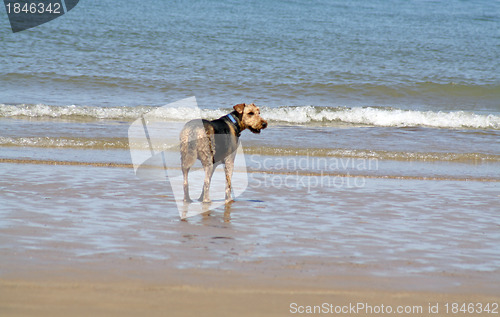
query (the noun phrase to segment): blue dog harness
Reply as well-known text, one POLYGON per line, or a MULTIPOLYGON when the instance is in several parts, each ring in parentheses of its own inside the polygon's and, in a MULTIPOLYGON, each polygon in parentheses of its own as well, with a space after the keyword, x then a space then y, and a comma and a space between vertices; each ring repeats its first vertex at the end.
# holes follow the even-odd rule
POLYGON ((234 117, 232 113, 228 114, 227 116, 234 125, 237 131, 237 136, 239 137, 241 133, 240 127, 238 121, 239 121, 238 119, 234 117))

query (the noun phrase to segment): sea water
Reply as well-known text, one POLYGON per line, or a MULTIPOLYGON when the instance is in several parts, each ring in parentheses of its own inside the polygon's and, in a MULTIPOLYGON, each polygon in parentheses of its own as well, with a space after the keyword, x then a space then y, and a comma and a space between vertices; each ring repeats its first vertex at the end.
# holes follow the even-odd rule
MULTIPOLYGON (((251 176, 245 200, 236 202, 227 234, 235 236, 234 244, 249 250, 248 262, 276 255, 283 250, 296 257, 331 255, 325 263, 374 263, 384 268, 389 261, 400 272, 482 271, 490 274, 498 269, 498 203, 500 170, 500 2, 496 1, 276 1, 113 1, 82 1, 63 17, 19 33, 11 33, 5 10, 0 11, 0 158, 2 198, 2 228, 18 229, 24 225, 43 226, 43 219, 57 218, 51 229, 61 235, 47 238, 77 240, 87 232, 94 242, 64 251, 73 256, 128 250, 132 255, 166 259, 169 253, 157 249, 155 242, 165 237, 164 248, 177 243, 178 222, 167 222, 173 233, 167 237, 161 234, 163 227, 140 240, 141 244, 119 244, 123 232, 108 233, 117 217, 119 227, 132 221, 138 229, 146 217, 177 219, 177 211, 167 186, 152 187, 134 178, 129 148, 133 148, 126 135, 132 122, 152 110, 167 124, 180 124, 196 117, 189 109, 162 106, 194 95, 204 118, 215 119, 231 111, 234 104, 255 102, 270 125, 257 136, 245 130, 241 138, 251 176), (301 186, 318 181, 318 177, 353 182, 354 186, 301 186), (89 164, 104 166, 128 166, 129 175, 119 168, 100 173, 97 167, 87 168, 89 164), (17 211, 39 215, 19 222, 17 211), (317 238, 307 238, 312 228, 320 228, 317 238), (9 163, 44 163, 16 168, 9 163), (76 225, 81 217, 73 212, 82 212, 85 220, 81 228, 76 225), (286 186, 289 175, 299 182, 294 186, 286 186), (95 218, 104 217, 96 234, 95 218), (71 222, 61 227, 58 216, 71 222), (138 190, 149 198, 133 197, 138 190), (250 232, 248 236, 237 236, 236 231, 250 232), (404 265, 410 257, 417 264, 404 265), (50 166, 65 163, 72 167, 50 166), (141 222, 133 217, 139 211, 141 222), (64 227, 76 228, 66 233, 64 227), (465 236, 469 243, 459 241, 465 236)), ((4 250, 43 247, 37 234, 20 240, 6 231, 2 235, 4 250)), ((219 228, 221 219, 202 218, 191 220, 194 224, 208 222, 219 228)), ((179 258, 178 267, 190 266, 188 252, 179 258)), ((223 264, 215 260, 214 268, 223 264)), ((242 258, 228 256, 237 262, 242 258)))

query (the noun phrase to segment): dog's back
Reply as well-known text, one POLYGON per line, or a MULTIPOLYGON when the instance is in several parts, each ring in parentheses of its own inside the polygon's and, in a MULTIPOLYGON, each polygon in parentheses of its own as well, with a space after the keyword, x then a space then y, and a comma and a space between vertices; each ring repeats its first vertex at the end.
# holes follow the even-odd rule
POLYGON ((192 120, 187 123, 181 132, 180 137, 181 149, 180 147, 181 157, 181 162, 185 165, 191 166, 197 158, 204 164, 209 162, 214 163, 222 162, 224 158, 235 151, 238 145, 238 137, 234 127, 223 117, 212 121, 204 120, 192 120))

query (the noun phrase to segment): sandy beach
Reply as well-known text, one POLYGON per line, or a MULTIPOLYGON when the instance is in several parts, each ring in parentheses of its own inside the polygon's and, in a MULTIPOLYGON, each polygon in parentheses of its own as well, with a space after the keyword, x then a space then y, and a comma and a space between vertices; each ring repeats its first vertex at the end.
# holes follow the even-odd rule
MULTIPOLYGON (((451 311, 453 303, 475 303, 498 303, 499 299, 498 295, 474 294, 397 291, 377 288, 340 286, 325 288, 284 285, 280 287, 263 277, 243 278, 222 273, 200 271, 190 272, 189 279, 200 279, 206 282, 192 285, 173 282, 163 284, 132 281, 125 278, 104 282, 100 281, 92 282, 97 276, 73 272, 77 277, 73 276, 59 282, 51 281, 1 280, 0 287, 2 293, 1 308, 2 316, 137 316, 141 315, 156 316, 276 316, 313 315, 302 313, 322 307, 315 315, 334 315, 336 311, 345 312, 337 315, 365 316, 394 314, 402 311, 397 315, 418 316, 454 315, 451 311), (214 280, 209 285, 206 280, 214 280)), ((346 282, 347 286, 353 282, 340 277, 333 280, 337 283, 346 282)), ((308 282, 315 285, 320 279, 300 280, 300 283, 308 282)), ((401 285, 404 289, 407 281, 402 280, 401 285)), ((492 315, 486 312, 473 315, 492 315)), ((289 275, 289 279, 294 279, 293 275, 289 275)))

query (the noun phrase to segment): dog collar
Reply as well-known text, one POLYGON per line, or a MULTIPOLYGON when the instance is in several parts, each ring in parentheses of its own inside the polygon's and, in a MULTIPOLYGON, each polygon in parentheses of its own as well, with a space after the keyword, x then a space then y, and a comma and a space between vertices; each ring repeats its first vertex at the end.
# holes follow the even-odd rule
POLYGON ((241 133, 240 126, 237 119, 234 117, 232 113, 228 114, 227 116, 234 125, 237 131, 237 136, 239 137, 241 133))
POLYGON ((236 125, 238 125, 237 121, 236 120, 232 114, 229 114, 228 116, 231 121, 236 125))

